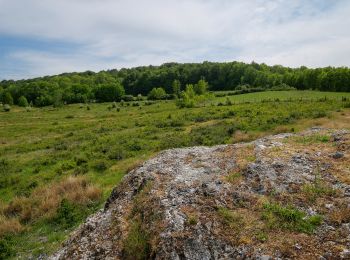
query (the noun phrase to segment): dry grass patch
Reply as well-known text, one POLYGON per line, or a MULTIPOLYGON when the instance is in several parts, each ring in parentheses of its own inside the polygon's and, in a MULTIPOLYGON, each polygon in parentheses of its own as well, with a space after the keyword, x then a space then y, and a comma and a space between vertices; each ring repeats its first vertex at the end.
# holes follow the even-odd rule
POLYGON ((10 218, 10 219, 2 215, 0 215, 0 238, 7 234, 16 234, 21 232, 25 229, 24 228, 18 219, 14 218, 10 218))
POLYGON ((84 177, 69 177, 59 182, 53 183, 45 187, 41 187, 34 190, 32 194, 28 197, 16 197, 7 205, 3 206, 1 210, 2 218, 0 222, 0 230, 4 233, 9 232, 11 226, 17 231, 22 230, 21 224, 32 222, 45 218, 49 219, 54 218, 64 199, 73 205, 86 205, 98 202, 101 198, 102 193, 100 189, 88 183, 84 177))
POLYGON ((339 225, 343 223, 347 223, 350 222, 350 209, 347 204, 343 204, 333 210, 329 215, 328 217, 331 222, 336 224, 339 225))

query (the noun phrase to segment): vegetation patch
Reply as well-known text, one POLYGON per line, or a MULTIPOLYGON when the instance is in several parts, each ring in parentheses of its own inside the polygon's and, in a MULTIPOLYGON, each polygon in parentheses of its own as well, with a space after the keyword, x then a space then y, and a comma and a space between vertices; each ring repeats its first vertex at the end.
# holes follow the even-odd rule
POLYGON ((146 182, 138 194, 134 197, 133 202, 133 207, 128 218, 128 233, 126 237, 123 242, 123 257, 126 259, 147 259, 150 257, 152 249, 151 240, 151 230, 147 229, 147 225, 153 225, 152 221, 155 220, 156 216, 153 212, 149 211, 154 209, 147 209, 147 203, 149 199, 148 194, 152 187, 152 182, 146 182))
POLYGON ((123 245, 124 247, 124 253, 123 258, 126 259, 133 259, 138 260, 147 259, 150 255, 151 250, 150 252, 149 236, 142 227, 142 224, 140 219, 138 218, 134 218, 129 224, 129 229, 128 234, 125 240, 123 245))
POLYGON ((241 179, 242 178, 242 174, 239 172, 234 172, 230 173, 228 176, 227 174, 226 180, 231 183, 233 184, 237 184, 241 179))
POLYGON ((325 196, 335 196, 336 194, 336 190, 335 190, 324 182, 322 182, 319 178, 315 178, 317 179, 312 183, 308 184, 304 184, 302 187, 302 191, 305 195, 305 198, 310 202, 315 202, 318 197, 325 196))
POLYGON ((285 229, 300 232, 307 233, 311 233, 321 224, 323 219, 321 215, 308 216, 302 211, 299 210, 292 206, 284 207, 277 203, 267 203, 263 205, 263 209, 262 218, 265 222, 268 228, 273 229, 285 229))

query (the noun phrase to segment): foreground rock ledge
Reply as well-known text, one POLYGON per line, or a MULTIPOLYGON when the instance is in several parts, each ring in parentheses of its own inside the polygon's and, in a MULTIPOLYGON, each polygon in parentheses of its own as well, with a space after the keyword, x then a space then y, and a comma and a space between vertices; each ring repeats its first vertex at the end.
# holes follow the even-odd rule
POLYGON ((317 259, 350 259, 350 135, 348 130, 312 129, 300 134, 281 134, 260 139, 250 143, 167 150, 127 174, 119 186, 114 189, 104 208, 87 219, 85 223, 78 228, 51 259, 251 259, 273 259, 280 258, 317 259))

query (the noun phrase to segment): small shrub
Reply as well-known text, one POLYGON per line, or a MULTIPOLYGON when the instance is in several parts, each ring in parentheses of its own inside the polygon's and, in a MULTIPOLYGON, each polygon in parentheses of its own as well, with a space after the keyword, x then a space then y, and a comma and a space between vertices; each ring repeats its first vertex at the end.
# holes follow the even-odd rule
POLYGON ((66 119, 70 119, 74 118, 74 115, 69 115, 65 116, 66 119))
POLYGON ((255 236, 258 241, 262 242, 266 242, 268 239, 268 234, 262 231, 258 232, 257 233, 255 236))
POLYGON ((225 103, 226 106, 231 106, 232 105, 232 101, 227 97, 225 103))
POLYGON ((11 106, 7 104, 6 103, 3 107, 3 111, 5 112, 9 112, 11 110, 11 106))
POLYGON ((28 105, 29 105, 27 100, 26 97, 22 96, 18 99, 18 105, 22 107, 28 107, 28 105))
POLYGON ((129 149, 132 151, 138 151, 142 150, 142 148, 140 144, 136 142, 133 142, 133 143, 129 145, 129 149))
POLYGON ((79 166, 87 163, 88 161, 88 160, 85 156, 81 155, 82 156, 76 156, 75 159, 76 165, 79 166))
POLYGON ((69 228, 75 225, 79 219, 79 217, 76 206, 74 205, 66 199, 63 199, 61 202, 56 215, 54 219, 53 218, 54 222, 66 228, 69 228))
POLYGON ((74 174, 76 175, 85 174, 89 171, 88 166, 87 164, 84 164, 80 166, 75 168, 74 170, 74 174))
POLYGON ((190 215, 187 220, 187 223, 190 225, 196 225, 198 222, 198 217, 195 215, 190 215))
POLYGON ((93 169, 99 172, 103 172, 107 170, 108 169, 108 165, 107 164, 104 160, 102 160, 95 162, 93 165, 93 169))
POLYGON ((14 248, 15 248, 15 244, 13 240, 12 241, 11 236, 6 236, 4 237, 0 237, 0 259, 8 259, 14 256, 16 252, 14 248))
POLYGON ((116 148, 112 150, 108 153, 108 158, 111 160, 121 160, 125 158, 126 158, 126 154, 122 148, 116 148))
POLYGON ((123 97, 122 95, 122 100, 127 102, 135 100, 133 99, 135 98, 131 95, 124 95, 123 97))

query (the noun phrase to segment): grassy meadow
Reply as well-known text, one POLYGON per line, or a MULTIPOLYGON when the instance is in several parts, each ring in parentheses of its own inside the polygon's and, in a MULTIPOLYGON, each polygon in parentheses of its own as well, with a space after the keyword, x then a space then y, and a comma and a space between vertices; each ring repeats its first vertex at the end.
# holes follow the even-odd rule
POLYGON ((267 134, 298 131, 312 125, 319 119, 331 120, 335 113, 342 113, 350 108, 350 93, 340 93, 305 91, 271 91, 231 96, 224 92, 216 93, 216 97, 200 107, 192 108, 177 108, 174 101, 141 101, 117 103, 83 104, 66 105, 58 108, 48 107, 27 109, 14 106, 10 112, 0 112, 0 258, 25 258, 48 254, 55 250, 71 231, 89 215, 101 207, 112 189, 129 170, 164 149, 200 145, 212 145, 248 141, 267 134))

